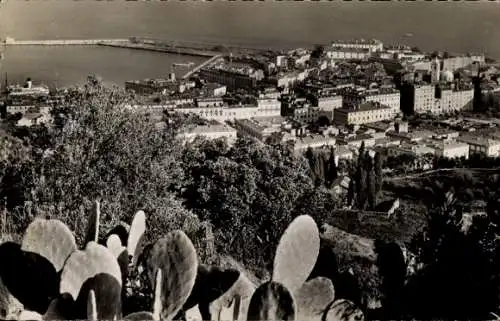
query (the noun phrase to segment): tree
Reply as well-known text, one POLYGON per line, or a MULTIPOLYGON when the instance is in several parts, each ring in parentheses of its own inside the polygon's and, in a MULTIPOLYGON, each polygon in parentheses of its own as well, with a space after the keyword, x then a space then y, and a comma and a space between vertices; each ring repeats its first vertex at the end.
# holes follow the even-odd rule
POLYGON ((423 264, 423 268, 407 282, 404 292, 404 304, 407 317, 422 319, 457 319, 464 320, 488 318, 491 311, 497 310, 498 304, 498 279, 495 280, 496 270, 492 260, 493 256, 485 250, 485 244, 496 244, 496 233, 488 234, 485 224, 476 226, 480 231, 465 234, 462 229, 462 221, 463 213, 454 200, 452 193, 448 192, 440 197, 436 197, 436 203, 429 206, 429 218, 427 227, 413 239, 411 246, 413 250, 417 255, 418 261, 423 264))
POLYGON ((172 229, 181 228, 196 241, 200 221, 193 213, 185 209, 173 193, 180 189, 184 174, 178 160, 182 146, 175 137, 179 126, 175 118, 167 119, 166 129, 157 127, 155 118, 141 110, 129 108, 137 102, 132 95, 120 89, 106 87, 96 77, 90 77, 84 87, 70 89, 64 103, 56 107, 56 112, 67 112, 57 126, 50 126, 47 133, 50 137, 49 148, 32 140, 30 148, 30 161, 26 163, 24 169, 16 174, 20 193, 25 196, 9 208, 11 214, 19 220, 19 228, 25 228, 35 215, 48 215, 66 222, 75 233, 79 242, 85 234, 86 216, 94 200, 101 200, 101 217, 102 231, 108 230, 121 220, 129 221, 134 213, 141 209, 147 213, 149 225, 147 236, 150 240, 172 229))
POLYGON ((295 208, 303 201, 303 195, 311 193, 313 189, 313 183, 310 176, 311 168, 305 157, 297 157, 291 148, 284 145, 269 146, 247 137, 240 137, 230 149, 215 160, 207 160, 200 149, 193 154, 197 157, 189 157, 194 161, 182 163, 186 172, 197 172, 186 183, 184 190, 192 192, 182 194, 185 199, 184 204, 201 217, 210 221, 214 226, 217 249, 223 253, 229 254, 254 269, 266 269, 271 264, 275 249, 284 229, 296 214, 295 208))
POLYGON ((328 160, 326 163, 327 165, 326 177, 326 181, 328 186, 331 187, 333 183, 338 176, 338 172, 336 163, 335 158, 336 158, 335 154, 335 150, 333 146, 330 148, 330 152, 328 160))
POLYGON ((367 151, 364 158, 364 163, 363 165, 365 169, 367 174, 366 185, 367 203, 369 209, 374 210, 377 203, 377 193, 378 195, 377 186, 377 180, 372 158, 367 151))

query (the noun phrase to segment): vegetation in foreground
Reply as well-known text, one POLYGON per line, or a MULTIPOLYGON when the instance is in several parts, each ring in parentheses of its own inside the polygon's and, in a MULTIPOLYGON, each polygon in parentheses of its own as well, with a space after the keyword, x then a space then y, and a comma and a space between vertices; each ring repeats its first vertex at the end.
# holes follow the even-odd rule
MULTIPOLYGON (((330 177, 322 182, 306 157, 296 156, 288 146, 269 146, 241 137, 234 146, 227 146, 223 140, 210 141, 199 140, 184 147, 175 137, 179 129, 194 120, 188 116, 169 115, 161 127, 155 118, 141 111, 124 108, 136 99, 119 89, 107 88, 93 78, 86 86, 69 91, 65 103, 55 109, 56 126, 12 131, 13 135, 1 138, 0 195, 5 200, 2 228, 8 234, 23 235, 30 222, 41 217, 62 220, 75 234, 75 242, 80 249, 85 246, 86 222, 95 200, 99 200, 101 209, 99 240, 106 240, 108 231, 124 222, 131 222, 135 210, 142 209, 148 215, 148 228, 143 236, 150 245, 170 231, 182 230, 192 242, 200 263, 209 265, 220 262, 221 257, 230 256, 232 261, 241 263, 247 272, 263 282, 272 279, 275 252, 285 228, 297 215, 310 214, 321 228, 321 247, 315 274, 330 278, 335 288, 335 297, 351 301, 363 311, 367 319, 485 319, 498 310, 499 303, 498 258, 497 198, 498 185, 491 183, 485 199, 489 204, 487 216, 477 217, 468 231, 463 231, 461 203, 445 197, 447 188, 436 189, 434 202, 429 202, 426 223, 411 240, 403 243, 396 239, 371 240, 368 246, 373 249, 374 256, 358 255, 366 239, 358 238, 327 228, 323 231, 324 223, 346 228, 331 213, 342 201, 329 190, 330 177), (333 230, 335 242, 327 239, 333 230), (415 263, 408 264, 413 253, 415 263)), ((375 168, 356 165, 352 170, 358 172, 350 194, 355 207, 366 209, 371 207, 370 198, 380 196, 375 168), (373 185, 367 190, 363 183, 372 179, 373 185)), ((153 292, 145 287, 139 290, 143 295, 153 292)), ((361 214, 351 224, 364 219, 361 214)), ((404 220, 407 213, 402 213, 399 218, 404 220)))

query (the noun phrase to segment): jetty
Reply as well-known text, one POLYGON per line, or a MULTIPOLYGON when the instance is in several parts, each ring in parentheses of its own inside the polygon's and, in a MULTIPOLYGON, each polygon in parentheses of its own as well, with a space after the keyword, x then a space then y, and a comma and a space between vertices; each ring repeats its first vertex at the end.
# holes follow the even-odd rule
POLYGON ((98 45, 108 43, 119 44, 124 43, 128 43, 130 39, 63 39, 41 40, 18 40, 8 37, 3 40, 3 44, 6 46, 57 46, 80 45, 84 46, 91 45, 98 45))
POLYGON ((187 79, 192 75, 197 72, 204 67, 212 63, 218 59, 222 57, 222 55, 216 55, 214 56, 202 63, 197 66, 182 76, 182 79, 187 79))
POLYGON ((102 42, 97 44, 99 45, 112 47, 143 50, 170 53, 182 55, 210 57, 220 53, 212 51, 206 50, 198 49, 183 47, 175 47, 163 46, 141 43, 133 43, 128 41, 126 42, 102 42))

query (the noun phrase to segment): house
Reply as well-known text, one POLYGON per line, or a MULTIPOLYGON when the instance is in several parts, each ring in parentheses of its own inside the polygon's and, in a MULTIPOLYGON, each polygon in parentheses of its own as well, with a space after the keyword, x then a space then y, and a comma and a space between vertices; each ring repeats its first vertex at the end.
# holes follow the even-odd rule
POLYGON ((31 126, 44 124, 49 122, 51 119, 50 115, 42 113, 25 113, 22 118, 18 120, 17 125, 18 126, 25 126, 29 127, 31 126))
POLYGON ((332 189, 336 195, 342 195, 347 194, 349 188, 350 182, 350 177, 343 175, 338 177, 334 180, 332 189))

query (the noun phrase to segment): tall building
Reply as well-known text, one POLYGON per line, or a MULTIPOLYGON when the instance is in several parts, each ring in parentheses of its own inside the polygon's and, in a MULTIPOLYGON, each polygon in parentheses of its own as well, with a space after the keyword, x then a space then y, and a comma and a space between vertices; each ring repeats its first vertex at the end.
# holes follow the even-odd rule
POLYGON ((419 114, 422 113, 443 114, 456 111, 468 110, 472 110, 474 91, 471 85, 459 86, 456 84, 439 84, 435 85, 427 84, 405 84, 401 89, 401 105, 403 113, 410 115, 415 113, 419 114))
POLYGON ((431 83, 433 83, 434 84, 439 82, 440 80, 441 64, 438 58, 439 57, 435 57, 433 61, 431 63, 431 83))

